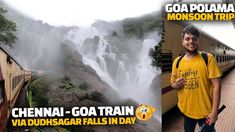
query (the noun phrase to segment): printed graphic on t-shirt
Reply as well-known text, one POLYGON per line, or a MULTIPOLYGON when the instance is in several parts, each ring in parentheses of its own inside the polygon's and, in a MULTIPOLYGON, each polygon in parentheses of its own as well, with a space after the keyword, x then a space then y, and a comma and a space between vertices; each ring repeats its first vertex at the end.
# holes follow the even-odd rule
POLYGON ((199 75, 198 70, 194 70, 190 68, 189 69, 184 72, 183 73, 180 69, 179 72, 179 77, 183 77, 186 81, 186 83, 184 87, 182 88, 187 89, 195 89, 199 88, 199 77, 200 79, 199 75))

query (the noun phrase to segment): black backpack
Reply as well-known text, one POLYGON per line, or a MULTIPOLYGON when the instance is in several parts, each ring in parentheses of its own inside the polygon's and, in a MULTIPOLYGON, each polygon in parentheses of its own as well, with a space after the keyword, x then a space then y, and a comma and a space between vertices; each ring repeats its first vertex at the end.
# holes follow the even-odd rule
MULTIPOLYGON (((206 52, 202 51, 201 53, 204 61, 207 67, 208 61, 208 56, 206 52)), ((181 55, 176 64, 176 68, 178 69, 179 65, 179 63, 185 55, 184 53, 183 55, 181 55)))

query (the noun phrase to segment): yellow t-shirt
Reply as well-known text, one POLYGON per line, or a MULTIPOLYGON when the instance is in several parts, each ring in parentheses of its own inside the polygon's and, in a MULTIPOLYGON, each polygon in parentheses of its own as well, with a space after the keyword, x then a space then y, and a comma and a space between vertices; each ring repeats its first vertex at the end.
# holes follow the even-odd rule
POLYGON ((213 86, 210 80, 212 78, 217 78, 221 76, 222 74, 218 65, 218 64, 213 56, 209 53, 207 53, 208 57, 208 62, 207 66, 206 64, 201 54, 202 53, 199 53, 191 59, 186 61, 184 56, 179 63, 179 66, 177 70, 176 65, 176 64, 179 58, 180 57, 176 58, 173 64, 172 68, 171 83, 175 81, 175 79, 182 77, 186 78, 186 82, 185 86, 178 91, 178 106, 182 113, 191 118, 196 119, 205 118, 211 112, 212 108, 212 102, 213 86))

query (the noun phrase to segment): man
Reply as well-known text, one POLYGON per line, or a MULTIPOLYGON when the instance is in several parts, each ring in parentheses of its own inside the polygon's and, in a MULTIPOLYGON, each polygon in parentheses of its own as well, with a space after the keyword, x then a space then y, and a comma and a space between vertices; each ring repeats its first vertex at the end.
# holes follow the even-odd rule
POLYGON ((217 120, 218 116, 218 109, 220 101, 221 85, 221 72, 217 63, 214 57, 209 53, 206 54, 208 63, 206 64, 205 60, 202 55, 202 53, 198 51, 199 43, 200 32, 196 28, 192 26, 188 26, 183 29, 182 34, 182 46, 186 49, 186 54, 182 57, 177 57, 174 61, 172 69, 171 84, 172 88, 178 90, 178 106, 180 110, 184 116, 184 128, 186 132, 194 132, 195 127, 198 122, 201 127, 206 120, 208 124, 204 129, 207 131, 214 131, 214 125, 217 120), (178 67, 176 66, 178 61, 178 67))

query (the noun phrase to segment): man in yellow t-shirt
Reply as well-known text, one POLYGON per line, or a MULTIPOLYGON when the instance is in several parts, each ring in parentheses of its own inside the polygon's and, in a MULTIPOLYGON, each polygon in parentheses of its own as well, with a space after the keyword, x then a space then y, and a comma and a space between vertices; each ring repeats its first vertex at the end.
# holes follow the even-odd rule
POLYGON ((205 127, 206 131, 214 131, 214 125, 217 120, 218 116, 218 109, 220 101, 221 85, 221 72, 219 67, 215 59, 211 54, 207 53, 208 60, 207 65, 202 55, 202 53, 198 51, 199 43, 200 32, 196 28, 192 26, 188 26, 183 29, 182 34, 182 46, 186 49, 186 54, 182 57, 175 58, 172 68, 171 84, 172 88, 178 90, 178 106, 180 110, 184 116, 184 126, 185 132, 194 132, 195 127, 198 122, 201 127, 206 120, 210 124, 205 127), (178 67, 176 66, 178 62, 178 67))

